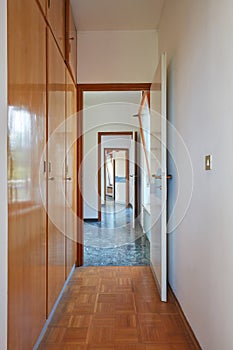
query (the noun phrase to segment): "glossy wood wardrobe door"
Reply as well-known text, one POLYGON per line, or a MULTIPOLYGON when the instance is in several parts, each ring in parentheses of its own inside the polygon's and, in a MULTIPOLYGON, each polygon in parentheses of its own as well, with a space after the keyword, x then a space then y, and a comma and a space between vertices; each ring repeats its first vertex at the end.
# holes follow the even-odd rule
POLYGON ((66 98, 66 276, 68 276, 73 266, 76 262, 77 256, 77 165, 76 161, 77 157, 77 111, 76 87, 72 80, 72 79, 67 69, 66 98))
POLYGON ((46 15, 47 6, 46 5, 48 0, 37 0, 39 3, 44 14, 46 15))
POLYGON ((77 80, 77 32, 75 24, 71 6, 70 5, 70 0, 66 0, 66 61, 70 69, 73 76, 74 81, 76 82, 77 80))
POLYGON ((64 58, 65 58, 65 0, 47 0, 47 17, 49 24, 58 44, 64 58))
POLYGON ((50 313, 59 294, 65 282, 65 166, 64 168, 65 160, 65 93, 66 89, 65 78, 65 64, 55 42, 50 30, 48 30, 48 313, 50 313))
POLYGON ((45 264, 46 212, 41 199, 41 191, 45 192, 45 178, 41 164, 43 150, 46 144, 46 28, 43 17, 36 2, 31 0, 8 0, 8 105, 8 199, 9 205, 8 232, 8 350, 31 350, 35 343, 41 331, 46 319, 46 268, 45 264))

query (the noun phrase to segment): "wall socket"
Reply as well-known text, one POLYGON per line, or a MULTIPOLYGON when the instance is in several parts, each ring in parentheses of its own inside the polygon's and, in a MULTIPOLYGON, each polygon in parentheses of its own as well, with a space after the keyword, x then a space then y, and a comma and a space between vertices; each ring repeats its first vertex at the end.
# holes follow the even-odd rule
POLYGON ((208 171, 212 170, 212 155, 206 155, 205 158, 205 170, 208 171))

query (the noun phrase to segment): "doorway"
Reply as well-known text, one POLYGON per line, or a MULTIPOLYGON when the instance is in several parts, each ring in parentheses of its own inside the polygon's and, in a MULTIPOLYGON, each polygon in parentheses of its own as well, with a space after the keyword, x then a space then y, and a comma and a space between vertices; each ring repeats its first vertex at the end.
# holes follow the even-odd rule
MULTIPOLYGON (((135 193, 137 189, 136 183, 139 178, 135 176, 135 172, 137 163, 135 158, 136 154, 135 150, 136 146, 134 138, 136 131, 104 131, 98 132, 98 187, 98 220, 86 219, 84 227, 84 266, 97 265, 149 265, 149 242, 140 225, 134 225, 135 203, 135 193)), ((94 152, 86 152, 86 172, 94 162, 94 152)), ((93 137, 88 136, 86 141, 90 147, 90 141, 93 137)), ((90 191, 91 182, 88 182, 88 190, 90 191)), ((91 175, 92 185, 95 177, 91 175)), ((130 116, 135 121, 136 120, 130 116)))
MULTIPOLYGON (((89 85, 85 85, 87 84, 78 86, 78 101, 79 110, 82 110, 80 123, 79 124, 79 128, 83 128, 83 122, 85 125, 85 113, 83 112, 84 102, 85 102, 84 97, 86 93, 98 91, 99 92, 122 92, 130 94, 130 92, 135 92, 139 93, 139 99, 137 102, 137 106, 136 110, 132 110, 129 114, 131 125, 134 119, 136 123, 136 118, 131 118, 133 114, 137 113, 138 105, 141 99, 142 91, 148 91, 150 87, 150 84, 115 84, 111 85, 107 84, 99 85, 94 84, 89 85)), ((96 206, 96 210, 97 216, 95 216, 95 210, 91 211, 89 216, 86 215, 84 205, 83 188, 80 186, 78 195, 79 199, 79 212, 82 219, 90 220, 93 224, 101 223, 101 221, 96 222, 99 218, 99 214, 100 210, 98 210, 99 200, 101 206, 101 195, 97 196, 94 191, 90 191, 91 193, 91 198, 98 198, 98 202, 96 206)), ((79 227, 79 245, 81 249, 81 254, 79 253, 79 265, 83 265, 84 238, 84 226, 79 227)), ((80 138, 80 143, 83 147, 81 151, 79 147, 78 168, 85 158, 85 143, 84 138, 82 135, 80 138)), ((89 177, 89 182, 87 181, 88 185, 92 181, 95 174, 94 169, 84 172, 83 177, 83 183, 88 174, 89 177)), ((134 172, 129 171, 129 182, 132 182, 136 181, 137 177, 136 171, 134 172)), ((122 117, 121 114, 118 114, 114 121, 115 127, 111 130, 122 130, 122 124, 119 128, 119 122, 117 126, 116 121, 119 121, 118 116, 122 117)), ((93 129, 95 129, 96 125, 95 123, 98 122, 98 116, 95 116, 94 121, 94 126, 92 122, 93 129)), ((93 142, 96 136, 92 136, 88 141, 93 142)), ((100 190, 98 185, 97 191, 100 195, 100 190)), ((95 202, 93 206, 91 202, 92 208, 95 208, 95 202)), ((124 124, 126 119, 122 118, 124 124)), ((98 178, 100 174, 96 172, 98 178)), ((135 208, 135 211, 138 211, 138 208, 135 208)), ((97 158, 98 156, 99 149, 97 152, 97 158)), ((92 165, 96 162, 93 160, 92 165)), ((106 131, 106 127, 102 129, 106 131)), ((135 188, 135 195, 136 193, 136 186, 135 188)), ((82 175, 79 173, 80 177, 82 175)), ((111 112, 109 115, 111 116, 111 112)), ((138 124, 136 128, 137 130, 138 124)))
POLYGON ((125 204, 126 208, 130 205, 129 200, 129 149, 119 148, 104 148, 104 203, 107 199, 111 199, 117 203, 125 204))
POLYGON ((133 143, 133 131, 123 131, 121 132, 99 132, 98 135, 98 221, 101 222, 102 212, 102 206, 106 201, 106 199, 111 199, 120 204, 124 204, 126 207, 131 206, 133 209, 135 206, 135 193, 133 181, 137 178, 133 177, 136 168, 135 151, 131 148, 135 147, 133 143), (118 145, 125 144, 126 147, 123 148, 118 145))

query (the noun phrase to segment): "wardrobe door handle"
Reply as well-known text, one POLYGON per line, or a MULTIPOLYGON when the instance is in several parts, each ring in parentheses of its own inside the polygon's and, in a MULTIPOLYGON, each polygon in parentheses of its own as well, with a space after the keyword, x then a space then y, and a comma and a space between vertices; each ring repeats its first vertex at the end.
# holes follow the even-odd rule
POLYGON ((48 0, 48 8, 50 8, 51 4, 51 0, 48 0))
MULTIPOLYGON (((162 177, 163 176, 159 175, 152 174, 152 177, 156 179, 162 179, 162 177)), ((170 174, 166 176, 167 180, 171 180, 172 178, 172 174, 171 176, 170 174)))
POLYGON ((162 179, 162 176, 160 175, 152 174, 152 177, 156 179, 162 179))
POLYGON ((66 177, 65 180, 68 181, 72 181, 72 177, 66 177))

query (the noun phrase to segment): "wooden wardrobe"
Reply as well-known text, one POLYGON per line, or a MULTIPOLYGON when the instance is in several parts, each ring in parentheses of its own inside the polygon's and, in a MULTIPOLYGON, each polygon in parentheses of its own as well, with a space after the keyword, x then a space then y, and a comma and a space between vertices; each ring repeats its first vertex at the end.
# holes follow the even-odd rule
POLYGON ((77 259, 77 224, 76 220, 77 208, 77 114, 76 80, 77 62, 77 36, 69 1, 61 0, 8 0, 8 204, 8 330, 8 350, 32 350, 59 295, 77 259))

